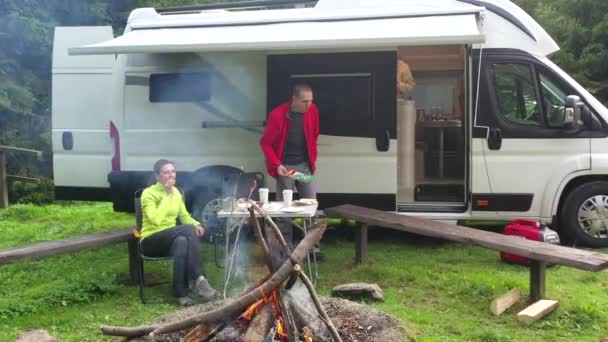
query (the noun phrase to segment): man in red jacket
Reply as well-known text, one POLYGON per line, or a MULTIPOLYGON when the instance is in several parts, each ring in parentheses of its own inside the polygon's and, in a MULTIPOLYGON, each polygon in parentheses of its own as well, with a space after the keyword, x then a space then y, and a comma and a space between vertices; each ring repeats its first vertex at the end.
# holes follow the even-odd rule
MULTIPOLYGON (((268 173, 277 180, 276 194, 279 201, 283 199, 282 193, 283 189, 292 189, 296 188, 301 198, 316 198, 316 191, 314 182, 305 182, 295 181, 287 175, 287 170, 294 169, 305 174, 314 174, 316 170, 317 148, 317 143, 319 135, 319 115, 317 107, 313 102, 313 92, 308 84, 299 83, 294 85, 290 101, 282 104, 271 111, 268 117, 267 122, 260 144, 265 156, 268 173)), ((286 240, 291 248, 292 242, 292 226, 284 223, 279 225, 286 240)))

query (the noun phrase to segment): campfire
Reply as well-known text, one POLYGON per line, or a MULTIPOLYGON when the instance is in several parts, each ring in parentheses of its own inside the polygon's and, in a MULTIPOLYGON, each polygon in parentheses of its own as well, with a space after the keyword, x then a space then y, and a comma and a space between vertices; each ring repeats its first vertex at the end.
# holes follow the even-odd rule
POLYGON ((322 306, 311 281, 299 265, 316 243, 318 244, 326 228, 326 222, 315 223, 293 251, 288 250, 287 244, 278 227, 264 210, 254 204, 249 208, 251 225, 254 230, 255 242, 264 254, 263 259, 268 273, 260 282, 233 299, 228 299, 218 308, 171 323, 133 327, 101 326, 102 333, 109 335, 132 337, 148 335, 152 337, 180 331, 187 332, 182 340, 187 342, 202 341, 278 341, 283 342, 302 341, 307 342, 327 340, 342 341, 340 335, 322 306), (256 211, 266 222, 264 235, 255 215, 256 211), (281 260, 280 267, 274 266, 272 260, 281 260))

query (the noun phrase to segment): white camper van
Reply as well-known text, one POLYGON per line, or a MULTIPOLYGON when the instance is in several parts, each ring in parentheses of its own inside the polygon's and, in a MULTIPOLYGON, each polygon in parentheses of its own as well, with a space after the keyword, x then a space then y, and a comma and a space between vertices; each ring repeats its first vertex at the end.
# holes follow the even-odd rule
MULTIPOLYGON (((531 218, 555 224, 561 232, 583 244, 608 247, 608 109, 547 58, 559 49, 550 36, 524 11, 508 0, 268 0, 166 9, 143 8, 132 11, 123 34, 115 38, 110 27, 57 27, 53 60, 53 109, 52 135, 56 192, 58 198, 112 200, 116 210, 131 210, 133 191, 146 185, 154 161, 162 157, 175 161, 179 170, 178 181, 197 214, 216 193, 209 191, 211 182, 236 169, 266 172, 259 142, 268 111, 289 99, 289 88, 296 80, 311 83, 320 113, 320 131, 317 182, 321 207, 350 203, 438 220, 531 218), (412 83, 405 93, 397 93, 396 80, 409 69, 412 83)), ((267 184, 272 190, 275 182, 267 178, 267 184)))

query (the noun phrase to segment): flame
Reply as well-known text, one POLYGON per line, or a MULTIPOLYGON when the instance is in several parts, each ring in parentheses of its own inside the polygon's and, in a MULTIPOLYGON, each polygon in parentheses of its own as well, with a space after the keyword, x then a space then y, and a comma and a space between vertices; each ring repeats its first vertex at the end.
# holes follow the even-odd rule
POLYGON ((260 299, 249 306, 239 317, 248 321, 252 319, 255 314, 259 311, 264 303, 265 303, 264 299, 260 299))
MULTIPOLYGON (((279 302, 279 295, 278 291, 273 291, 270 296, 266 296, 250 305, 239 317, 238 322, 243 330, 247 325, 265 304, 269 303, 272 307, 275 314, 275 323, 276 329, 275 340, 283 342, 289 341, 286 327, 279 302)), ((311 336, 308 335, 304 337, 305 342, 314 342, 311 336)))
POLYGON ((285 333, 281 319, 277 319, 276 322, 277 330, 277 334, 281 336, 284 335, 285 335, 285 333))

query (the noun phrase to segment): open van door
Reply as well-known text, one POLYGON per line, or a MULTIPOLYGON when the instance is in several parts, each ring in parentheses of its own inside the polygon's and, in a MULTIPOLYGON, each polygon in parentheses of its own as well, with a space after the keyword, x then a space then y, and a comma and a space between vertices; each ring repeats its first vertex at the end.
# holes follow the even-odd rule
POLYGON ((114 55, 68 56, 68 48, 99 42, 113 38, 112 27, 57 27, 55 31, 53 49, 52 82, 52 136, 54 179, 57 199, 107 199, 107 175, 111 168, 111 160, 113 152, 113 145, 110 136, 110 123, 113 118, 111 108, 112 82, 112 70, 115 59, 114 55))

